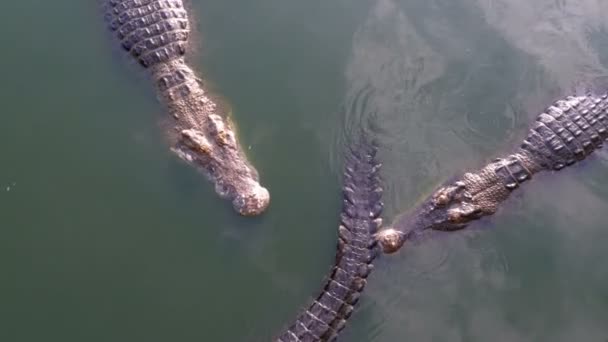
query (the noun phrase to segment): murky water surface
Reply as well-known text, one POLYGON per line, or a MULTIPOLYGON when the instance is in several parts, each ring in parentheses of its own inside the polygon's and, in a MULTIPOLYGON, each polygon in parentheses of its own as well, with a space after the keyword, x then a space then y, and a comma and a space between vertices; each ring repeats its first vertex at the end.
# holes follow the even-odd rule
MULTIPOLYGON (((387 220, 408 209, 445 179, 480 165, 519 144, 531 119, 556 97, 598 84, 608 73, 608 2, 595 0, 311 0, 191 0, 197 31, 193 60, 211 88, 231 106, 243 142, 274 198, 268 214, 256 219, 240 219, 201 176, 167 152, 161 126, 164 113, 142 71, 114 47, 95 1, 59 0, 23 0, 4 3, 0 23, 3 32, 0 141, 0 341, 114 341, 268 341, 294 317, 315 292, 333 260, 340 200, 340 164, 346 141, 362 128, 380 140, 387 220)), ((469 231, 447 235, 379 260, 358 310, 343 335, 343 341, 607 341, 608 337, 608 232, 605 215, 608 210, 608 156, 601 153, 571 170, 544 175, 516 194, 494 218, 475 224, 469 231)))

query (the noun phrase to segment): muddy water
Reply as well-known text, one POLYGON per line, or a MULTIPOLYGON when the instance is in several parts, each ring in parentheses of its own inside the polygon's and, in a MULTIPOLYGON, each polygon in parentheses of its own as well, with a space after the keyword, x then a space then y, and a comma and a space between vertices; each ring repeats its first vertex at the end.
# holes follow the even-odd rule
MULTIPOLYGON (((256 219, 237 218, 228 204, 218 199, 207 181, 168 152, 161 132, 164 112, 141 70, 113 46, 95 3, 71 0, 25 0, 4 5, 0 27, 4 33, 0 158, 0 341, 267 341, 294 317, 317 289, 333 258, 340 199, 340 165, 345 143, 362 129, 378 139, 384 168, 386 220, 411 207, 439 183, 465 169, 478 166, 518 144, 532 118, 559 95, 606 85, 608 58, 607 5, 597 1, 444 0, 306 1, 191 0, 197 31, 193 60, 209 86, 230 106, 242 140, 274 198, 268 214, 256 219)), ((608 210, 608 158, 601 152, 578 167, 538 178, 516 194, 496 216, 475 225, 468 231, 440 237, 379 260, 361 304, 343 336, 343 341, 603 341, 608 339, 608 269, 605 265, 608 232, 603 214, 608 210)))

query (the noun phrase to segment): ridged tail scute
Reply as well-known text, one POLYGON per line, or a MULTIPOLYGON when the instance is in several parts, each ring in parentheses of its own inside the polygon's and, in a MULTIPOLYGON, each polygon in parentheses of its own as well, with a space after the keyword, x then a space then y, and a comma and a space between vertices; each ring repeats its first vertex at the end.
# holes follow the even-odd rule
POLYGON ((340 218, 339 234, 335 263, 320 294, 286 331, 277 338, 277 342, 331 341, 335 340, 353 311, 366 284, 366 280, 373 267, 372 262, 378 253, 374 236, 381 224, 380 216, 383 206, 381 200, 382 190, 380 186, 379 167, 375 160, 376 148, 372 144, 362 143, 352 150, 345 163, 343 194, 343 206, 340 218))
POLYGON ((110 23, 110 27, 116 34, 123 48, 134 56, 144 67, 148 67, 182 57, 185 53, 190 30, 190 26, 185 8, 182 0, 108 0, 107 16, 110 23))
POLYGON ((545 111, 536 118, 519 150, 506 158, 498 160, 498 166, 493 169, 507 190, 514 190, 522 183, 530 179, 534 173, 544 170, 559 170, 583 160, 594 151, 602 147, 603 143, 608 137, 608 95, 598 96, 589 95, 576 97, 570 96, 557 101, 545 111))
POLYGON ((570 96, 557 102, 538 117, 521 147, 523 151, 529 153, 535 161, 545 169, 559 170, 582 160, 594 151, 602 146, 604 141, 608 138, 608 120, 607 116, 608 102, 608 95, 598 96, 589 95, 576 97, 570 96))

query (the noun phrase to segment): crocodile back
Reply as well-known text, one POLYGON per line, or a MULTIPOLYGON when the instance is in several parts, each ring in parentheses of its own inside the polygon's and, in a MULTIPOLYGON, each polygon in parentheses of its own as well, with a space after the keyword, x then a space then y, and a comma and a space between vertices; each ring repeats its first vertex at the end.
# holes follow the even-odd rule
POLYGON ((352 151, 346 162, 343 191, 343 207, 340 219, 339 236, 335 263, 324 284, 322 291, 308 307, 275 341, 280 342, 315 341, 334 341, 344 327, 354 308, 366 284, 366 279, 372 268, 372 262, 377 253, 374 235, 382 222, 379 218, 383 208, 381 200, 382 189, 380 188, 379 167, 375 160, 376 148, 370 144, 362 144, 352 151))
POLYGON ((106 0, 106 15, 110 27, 120 41, 122 47, 132 55, 143 67, 149 67, 182 57, 185 53, 190 29, 190 25, 187 13, 182 0, 106 0))
POLYGON ((538 116, 521 148, 527 151, 536 157, 536 161, 544 168, 558 170, 566 166, 571 165, 583 159, 601 146, 608 137, 608 118, 606 114, 608 107, 608 95, 598 96, 589 95, 585 96, 571 96, 557 101, 544 112, 538 116))

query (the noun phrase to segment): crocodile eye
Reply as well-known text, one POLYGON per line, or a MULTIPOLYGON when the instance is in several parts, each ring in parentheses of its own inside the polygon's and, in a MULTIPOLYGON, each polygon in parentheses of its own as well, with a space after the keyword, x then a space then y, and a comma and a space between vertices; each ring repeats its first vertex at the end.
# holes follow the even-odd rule
POLYGON ((465 182, 459 181, 448 186, 440 188, 433 196, 432 200, 434 205, 438 207, 445 207, 451 202, 455 200, 460 200, 463 192, 466 188, 465 182))
POLYGON ((448 220, 453 223, 462 223, 470 221, 480 217, 482 213, 481 208, 471 204, 467 203, 463 203, 461 206, 448 210, 448 220))
POLYGON ((451 199, 450 188, 442 188, 437 191, 433 197, 433 203, 437 206, 445 206, 449 203, 451 199))
POLYGON ((449 197, 444 193, 440 194, 435 198, 435 204, 438 205, 446 205, 449 201, 449 197))
POLYGON ((459 223, 461 222, 463 217, 462 212, 460 209, 453 209, 448 212, 448 220, 453 223, 459 223))

